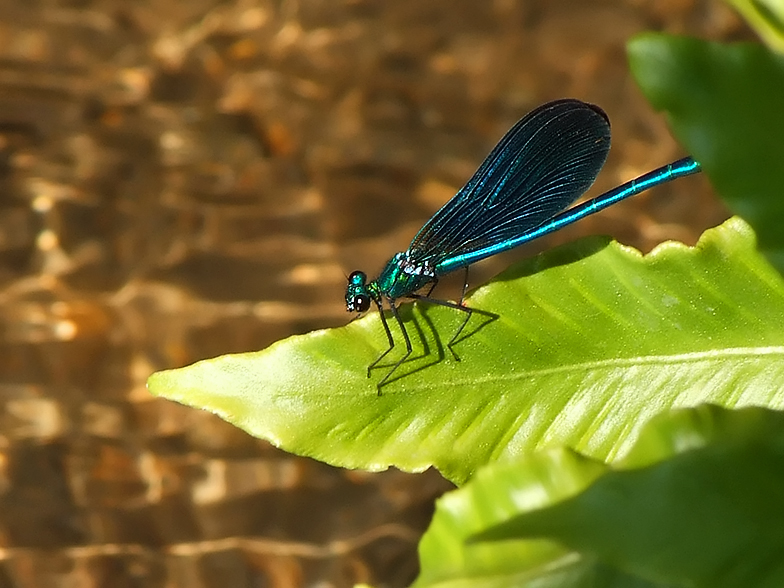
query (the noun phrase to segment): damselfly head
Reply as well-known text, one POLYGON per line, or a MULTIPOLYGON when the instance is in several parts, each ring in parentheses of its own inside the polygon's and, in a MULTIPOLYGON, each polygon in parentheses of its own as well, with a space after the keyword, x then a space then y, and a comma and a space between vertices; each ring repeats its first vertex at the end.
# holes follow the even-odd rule
POLYGON ((346 307, 348 312, 364 312, 368 310, 370 306, 371 299, 368 292, 366 283, 367 277, 365 273, 360 271, 354 271, 349 275, 346 293, 346 307))

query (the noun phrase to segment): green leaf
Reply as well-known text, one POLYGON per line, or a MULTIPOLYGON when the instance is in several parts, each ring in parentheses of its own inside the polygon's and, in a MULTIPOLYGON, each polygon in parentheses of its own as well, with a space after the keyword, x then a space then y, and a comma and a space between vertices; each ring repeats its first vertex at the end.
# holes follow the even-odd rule
POLYGON ((757 32, 771 49, 780 53, 784 53, 784 2, 780 0, 728 0, 728 3, 734 6, 757 32))
POLYGON ((755 44, 724 45, 685 38, 647 34, 638 37, 628 44, 628 51, 633 72, 640 87, 655 107, 667 111, 674 132, 690 154, 701 163, 715 189, 731 208, 753 226, 758 236, 760 248, 780 270, 784 271, 784 165, 784 57, 755 44))
POLYGON ((439 499, 434 519, 420 544, 421 574, 415 586, 473 585, 600 586, 681 586, 715 588, 781 586, 784 582, 784 508, 780 499, 784 481, 784 414, 756 407, 733 411, 706 404, 698 408, 664 413, 645 426, 629 458, 610 467, 564 449, 536 453, 514 463, 494 464, 481 470, 467 485, 439 499))
POLYGON ((695 248, 667 242, 646 256, 629 247, 594 238, 553 250, 515 266, 470 296, 466 304, 498 314, 497 321, 472 320, 468 334, 455 346, 463 361, 457 362, 444 349, 463 317, 450 309, 419 304, 402 307, 415 346, 414 359, 404 364, 379 398, 374 384, 386 372, 382 367, 366 378, 366 367, 387 347, 383 330, 375 312, 344 327, 286 339, 260 352, 225 356, 153 375, 147 385, 154 394, 215 412, 230 422, 293 453, 310 456, 338 466, 378 470, 393 465, 408 471, 420 471, 432 465, 457 484, 466 481, 479 466, 498 459, 510 459, 542 446, 565 445, 604 461, 628 452, 643 423, 664 409, 709 401, 729 406, 756 404, 784 407, 781 383, 784 379, 784 284, 779 274, 756 253, 753 232, 736 218, 706 233, 695 248))

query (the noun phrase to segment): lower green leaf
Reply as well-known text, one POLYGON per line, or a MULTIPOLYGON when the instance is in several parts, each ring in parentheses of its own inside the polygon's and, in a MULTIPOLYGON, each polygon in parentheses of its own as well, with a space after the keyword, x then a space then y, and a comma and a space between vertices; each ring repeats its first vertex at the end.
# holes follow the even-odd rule
POLYGON ((732 411, 709 405, 661 415, 645 427, 629 458, 612 467, 593 462, 566 449, 537 453, 512 464, 494 464, 483 469, 464 487, 440 499, 433 522, 420 545, 422 572, 416 586, 463 584, 469 580, 473 586, 518 585, 555 586, 595 586, 636 585, 726 588, 784 586, 784 414, 760 408, 732 411))

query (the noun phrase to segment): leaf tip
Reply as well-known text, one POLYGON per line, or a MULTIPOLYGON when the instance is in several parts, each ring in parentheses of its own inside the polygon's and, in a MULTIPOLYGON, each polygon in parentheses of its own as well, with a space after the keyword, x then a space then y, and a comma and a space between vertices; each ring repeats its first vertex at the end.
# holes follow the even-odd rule
POLYGON ((161 396, 165 396, 168 389, 170 389, 170 379, 168 376, 169 370, 155 372, 148 377, 146 384, 147 389, 152 395, 160 397, 161 396))

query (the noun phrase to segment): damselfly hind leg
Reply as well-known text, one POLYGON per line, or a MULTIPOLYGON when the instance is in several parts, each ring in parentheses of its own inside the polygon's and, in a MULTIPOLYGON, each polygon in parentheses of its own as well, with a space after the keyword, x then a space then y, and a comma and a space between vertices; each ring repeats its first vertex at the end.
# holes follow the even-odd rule
POLYGON ((466 317, 461 325, 450 340, 447 346, 455 359, 459 361, 461 360, 454 350, 453 346, 468 323, 473 313, 473 309, 467 307, 463 304, 468 285, 468 279, 469 267, 466 265, 464 273, 463 286, 457 308, 466 312, 466 317))
POLYGON ((456 353, 453 348, 453 346, 461 332, 463 331, 474 311, 474 309, 449 301, 436 299, 416 294, 412 294, 408 296, 411 298, 457 310, 467 314, 463 322, 454 335, 450 340, 447 345, 449 349, 456 361, 460 361, 460 357, 456 353))
POLYGON ((428 293, 424 296, 429 299, 431 295, 438 283, 438 278, 433 276, 431 285, 427 292, 428 293))
POLYGON ((448 343, 447 346, 455 359, 455 360, 460 361, 460 358, 454 350, 453 346, 457 341, 460 335, 468 323, 473 313, 473 309, 472 309, 461 304, 455 307, 456 308, 466 313, 465 318, 460 326, 448 343))
POLYGON ((465 296, 468 286, 468 281, 469 267, 467 266, 465 267, 463 285, 460 298, 458 304, 462 306, 464 301, 465 296))

